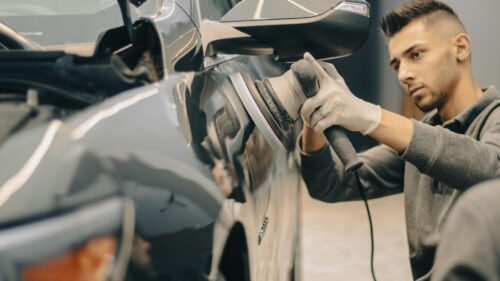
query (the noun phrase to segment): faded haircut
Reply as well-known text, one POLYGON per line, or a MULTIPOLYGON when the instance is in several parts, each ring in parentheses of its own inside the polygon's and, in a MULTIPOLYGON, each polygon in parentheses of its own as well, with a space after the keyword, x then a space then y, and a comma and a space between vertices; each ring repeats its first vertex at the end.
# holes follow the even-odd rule
POLYGON ((461 21, 451 7, 439 1, 431 0, 415 0, 392 10, 385 15, 381 23, 381 29, 388 39, 390 38, 414 20, 423 18, 426 20, 426 24, 432 24, 440 20, 454 20, 465 32, 465 29, 461 21))

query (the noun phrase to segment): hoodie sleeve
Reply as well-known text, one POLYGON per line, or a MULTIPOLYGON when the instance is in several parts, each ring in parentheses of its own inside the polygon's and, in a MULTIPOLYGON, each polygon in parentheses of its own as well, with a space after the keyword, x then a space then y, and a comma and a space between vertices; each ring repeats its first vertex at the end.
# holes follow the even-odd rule
POLYGON ((313 198, 327 202, 334 202, 356 200, 362 199, 359 192, 359 187, 363 188, 365 195, 369 198, 374 198, 402 192, 403 188, 404 165, 404 161, 400 159, 396 152, 386 146, 380 145, 359 154, 360 159, 365 163, 357 172, 359 179, 357 179, 355 174, 351 173, 344 175, 342 171, 344 167, 337 155, 332 151, 328 145, 324 147, 318 152, 311 154, 307 154, 300 150, 300 144, 298 145, 301 156, 301 172, 309 193, 313 198))
POLYGON ((426 174, 447 185, 461 190, 478 183, 500 175, 500 107, 492 112, 484 124, 479 141, 470 136, 455 133, 445 128, 438 126, 433 126, 417 121, 413 120, 414 128, 412 139, 409 146, 402 155, 403 159, 415 165, 422 173, 426 174))

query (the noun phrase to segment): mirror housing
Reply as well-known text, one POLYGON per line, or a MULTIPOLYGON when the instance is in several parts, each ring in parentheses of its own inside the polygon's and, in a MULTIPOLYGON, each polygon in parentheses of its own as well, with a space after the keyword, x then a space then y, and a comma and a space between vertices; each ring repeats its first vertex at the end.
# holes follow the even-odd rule
POLYGON ((370 13, 370 6, 365 0, 350 0, 346 1, 330 0, 332 6, 325 11, 317 12, 303 8, 310 13, 300 14, 287 18, 282 15, 261 18, 257 16, 249 17, 247 0, 240 3, 231 9, 219 22, 205 21, 202 25, 201 31, 204 37, 205 56, 211 56, 219 53, 232 54, 257 55, 274 53, 277 59, 291 62, 301 59, 305 52, 310 52, 316 59, 331 59, 350 55, 362 46, 369 34, 371 22, 370 13))

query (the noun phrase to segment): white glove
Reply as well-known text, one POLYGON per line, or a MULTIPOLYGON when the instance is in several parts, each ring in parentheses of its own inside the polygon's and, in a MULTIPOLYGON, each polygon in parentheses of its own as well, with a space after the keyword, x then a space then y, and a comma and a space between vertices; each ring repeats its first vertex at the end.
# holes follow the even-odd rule
POLYGON ((318 77, 319 85, 319 90, 315 96, 306 100, 301 109, 301 115, 304 121, 318 133, 322 132, 327 128, 333 125, 338 125, 352 131, 358 131, 365 135, 369 134, 378 128, 381 118, 381 110, 380 106, 369 103, 362 100, 353 95, 345 83, 344 79, 340 76, 333 65, 325 63, 320 64, 313 58, 311 54, 306 53, 303 58, 312 64, 318 77))

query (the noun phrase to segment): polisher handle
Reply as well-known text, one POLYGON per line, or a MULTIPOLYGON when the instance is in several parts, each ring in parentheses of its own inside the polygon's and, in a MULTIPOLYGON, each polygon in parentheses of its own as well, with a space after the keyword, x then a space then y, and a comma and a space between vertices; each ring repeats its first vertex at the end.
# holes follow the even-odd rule
POLYGON ((324 130, 324 133, 330 145, 339 157, 344 165, 344 172, 345 174, 358 169, 364 164, 359 158, 352 144, 348 138, 343 128, 339 126, 334 125, 324 130))
MULTIPOLYGON (((326 129, 324 133, 330 145, 339 157, 344 165, 344 173, 348 173, 357 169, 363 165, 363 163, 359 158, 352 144, 345 133, 344 129, 339 126, 334 125, 326 129)), ((308 98, 315 96, 319 89, 319 82, 314 68, 308 63, 304 59, 293 64, 291 68, 305 96, 308 98)), ((333 75, 331 66, 322 61, 318 61, 318 62, 328 74, 333 75)))

